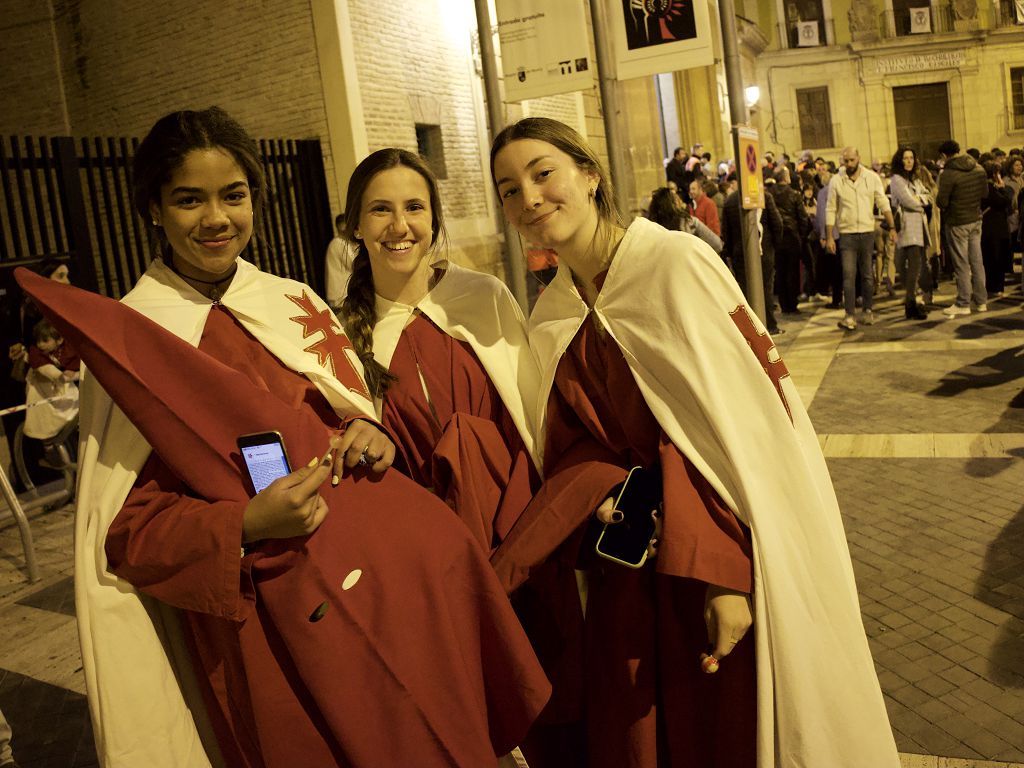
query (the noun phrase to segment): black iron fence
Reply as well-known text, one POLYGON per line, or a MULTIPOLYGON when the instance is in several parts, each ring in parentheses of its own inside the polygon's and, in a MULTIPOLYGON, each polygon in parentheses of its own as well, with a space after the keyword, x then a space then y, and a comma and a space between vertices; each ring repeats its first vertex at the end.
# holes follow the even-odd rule
MULTIPOLYGON (((123 296, 143 273, 154 251, 142 221, 134 211, 131 200, 131 165, 138 139, 120 138, 10 137, 0 141, 0 283, 9 286, 11 268, 56 258, 69 263, 75 284, 117 298, 123 296)), ((268 183, 268 202, 263 221, 248 255, 263 270, 303 281, 322 293, 323 257, 333 232, 320 140, 273 139, 259 141, 268 183)))

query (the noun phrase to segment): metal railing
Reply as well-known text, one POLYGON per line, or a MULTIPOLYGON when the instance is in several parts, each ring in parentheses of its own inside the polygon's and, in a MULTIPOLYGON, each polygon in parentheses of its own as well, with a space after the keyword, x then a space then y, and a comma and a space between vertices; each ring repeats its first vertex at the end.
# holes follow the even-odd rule
MULTIPOLYGON (((76 285, 118 298, 129 290, 147 266, 153 251, 144 224, 132 206, 132 162, 139 140, 125 137, 88 138, 54 137, 0 137, 0 271, 55 256, 73 265, 76 285)), ((265 216, 249 251, 253 261, 266 271, 304 281, 316 290, 322 289, 322 256, 333 234, 320 140, 272 139, 259 142, 268 187, 265 216)))
POLYGON ((1018 18, 1018 15, 1014 0, 994 0, 989 7, 989 26, 993 29, 1021 26, 1024 22, 1024 18, 1018 18))
POLYGON ((895 10, 885 10, 879 16, 879 28, 880 36, 885 39, 922 34, 939 34, 954 31, 954 17, 950 4, 945 3, 929 6, 923 1, 921 7, 895 10))
POLYGON ((816 43, 806 38, 801 40, 798 22, 780 22, 776 25, 780 48, 824 47, 835 43, 835 28, 833 18, 817 20, 818 39, 816 43))
MULTIPOLYGON (((880 39, 890 39, 921 34, 943 34, 957 31, 957 27, 964 29, 1002 29, 1015 28, 1024 29, 1024 14, 1019 14, 1014 0, 990 0, 986 14, 982 13, 975 19, 969 20, 965 19, 957 23, 951 4, 948 0, 931 4, 926 0, 921 0, 917 7, 882 11, 878 16, 878 34, 880 39)), ((780 48, 795 48, 808 46, 806 41, 800 46, 799 30, 796 22, 781 21, 776 24, 780 48)), ((826 46, 829 39, 835 40, 834 19, 829 18, 819 21, 819 46, 826 46)))

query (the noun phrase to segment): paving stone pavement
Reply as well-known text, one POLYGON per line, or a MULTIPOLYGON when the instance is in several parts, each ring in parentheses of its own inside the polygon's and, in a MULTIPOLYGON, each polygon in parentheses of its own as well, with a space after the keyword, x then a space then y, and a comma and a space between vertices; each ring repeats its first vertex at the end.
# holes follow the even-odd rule
POLYGON ((1022 346, 994 349, 952 350, 940 353, 905 351, 836 355, 809 413, 818 433, 934 433, 1024 432, 1024 409, 1012 406, 1021 391, 1020 375, 1024 365, 1024 343, 1022 339, 1022 346))
MULTIPOLYGON (((898 746, 907 765, 941 765, 916 761, 913 755, 943 756, 942 765, 986 766, 1024 763, 1024 468, 1019 451, 948 458, 913 458, 874 456, 829 457, 828 462, 845 523, 861 599, 863 619, 898 746)), ((812 345, 835 350, 808 410, 818 434, 1024 434, 1024 315, 1017 291, 1009 299, 991 304, 991 312, 953 320, 905 321, 899 302, 882 302, 876 309, 880 323, 847 334, 834 328, 840 312, 820 312, 782 325, 788 338, 780 347, 788 358, 812 345)), ((796 384, 801 384, 800 371, 791 367, 796 384)))
POLYGON ((849 458, 828 461, 842 510, 861 596, 862 615, 900 751, 958 757, 1024 762, 1024 567, 1024 508, 1020 491, 1024 484, 1024 467, 1018 459, 883 459, 849 458))

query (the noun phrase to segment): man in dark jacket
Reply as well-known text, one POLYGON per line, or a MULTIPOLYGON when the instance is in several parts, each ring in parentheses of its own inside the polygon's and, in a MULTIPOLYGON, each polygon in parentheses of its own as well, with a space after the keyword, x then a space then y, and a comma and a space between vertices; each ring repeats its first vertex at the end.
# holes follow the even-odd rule
POLYGON ((689 203, 688 191, 689 183, 692 179, 692 174, 688 174, 686 171, 687 156, 682 147, 676 147, 673 154, 673 157, 666 166, 666 175, 667 181, 675 182, 677 186, 678 194, 683 198, 685 202, 689 203))
POLYGON ((987 193, 987 178, 985 172, 972 157, 961 153, 957 142, 949 139, 937 149, 945 162, 943 170, 939 176, 936 202, 943 215, 943 225, 948 228, 948 241, 957 283, 957 295, 955 303, 942 311, 948 317, 970 314, 972 300, 977 312, 987 311, 987 293, 981 247, 982 214, 981 202, 987 193))
MULTIPOLYGON (((773 288, 775 274, 774 259, 774 244, 782 238, 782 221, 772 196, 765 193, 765 207, 762 211, 760 219, 762 233, 760 249, 765 311, 765 325, 770 334, 777 335, 782 333, 774 317, 773 288)), ((750 301, 746 277, 742 237, 741 194, 737 189, 726 198, 723 209, 722 235, 723 243, 723 257, 728 257, 734 274, 743 293, 750 301)))
POLYGON ((791 185, 790 169, 786 166, 781 164, 774 172, 775 184, 767 187, 766 192, 772 196, 782 221, 782 230, 781 237, 775 244, 776 278, 776 287, 781 311, 785 314, 800 314, 797 306, 800 290, 800 264, 803 251, 805 237, 810 228, 808 218, 802 200, 802 196, 791 185))

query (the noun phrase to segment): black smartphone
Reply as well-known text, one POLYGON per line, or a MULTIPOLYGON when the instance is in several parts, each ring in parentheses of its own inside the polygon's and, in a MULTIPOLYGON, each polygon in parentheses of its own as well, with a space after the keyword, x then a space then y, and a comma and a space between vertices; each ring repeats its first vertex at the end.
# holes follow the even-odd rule
POLYGON ((602 557, 628 567, 636 569, 642 567, 647 558, 647 548, 655 532, 655 521, 651 514, 661 504, 662 490, 660 466, 656 465, 650 468, 635 467, 630 471, 614 502, 614 508, 624 514, 622 522, 605 525, 595 546, 596 553, 602 557))
POLYGON ((255 492, 259 493, 275 480, 289 474, 291 469, 281 434, 275 431, 270 431, 239 436, 237 442, 255 492))

